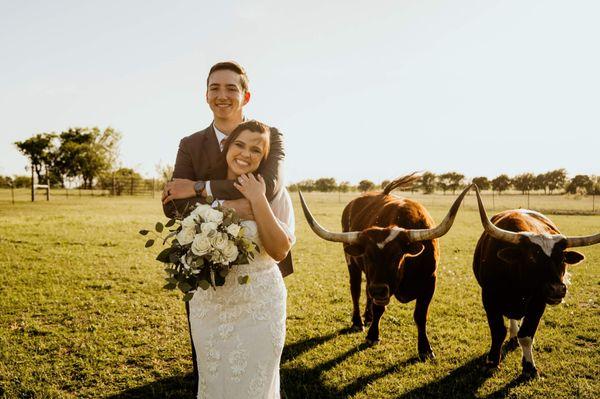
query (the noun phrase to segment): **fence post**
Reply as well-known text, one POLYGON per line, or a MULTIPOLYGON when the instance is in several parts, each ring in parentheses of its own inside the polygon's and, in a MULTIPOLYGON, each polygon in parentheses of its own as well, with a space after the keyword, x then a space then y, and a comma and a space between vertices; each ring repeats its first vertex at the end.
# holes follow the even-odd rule
POLYGON ((155 196, 155 178, 153 178, 152 181, 152 197, 154 200, 155 196))
POLYGON ((595 212, 595 192, 593 192, 592 197, 592 212, 595 212))
POLYGON ((528 190, 527 193, 527 209, 530 209, 530 194, 528 190))
POLYGON ((133 176, 132 178, 131 176, 130 187, 130 195, 133 196, 134 179, 133 176))
POLYGON ((31 201, 34 202, 35 200, 35 188, 34 171, 34 167, 32 163, 31 168, 31 201))
POLYGON ((48 202, 50 199, 50 183, 47 169, 46 172, 46 198, 48 202))
POLYGON ((11 183, 11 191, 12 203, 14 206, 15 202, 14 187, 14 182, 12 185, 11 183))
POLYGON ((495 211, 495 201, 494 190, 492 190, 492 211, 495 211))
POLYGON ((112 182, 111 195, 114 196, 115 196, 116 189, 115 184, 116 184, 114 172, 112 175, 112 182))

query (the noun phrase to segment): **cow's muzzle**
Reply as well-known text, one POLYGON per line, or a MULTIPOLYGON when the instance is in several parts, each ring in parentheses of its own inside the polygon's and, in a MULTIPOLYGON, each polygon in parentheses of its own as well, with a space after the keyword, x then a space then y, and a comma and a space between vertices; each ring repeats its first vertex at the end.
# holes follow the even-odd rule
POLYGON ((370 284, 368 288, 370 296, 375 304, 381 306, 385 306, 389 304, 390 300, 390 292, 388 284, 370 284))
POLYGON ((565 296, 567 291, 567 286, 563 283, 554 283, 552 284, 547 284, 544 288, 544 292, 546 299, 546 303, 549 305, 556 305, 562 302, 565 296))

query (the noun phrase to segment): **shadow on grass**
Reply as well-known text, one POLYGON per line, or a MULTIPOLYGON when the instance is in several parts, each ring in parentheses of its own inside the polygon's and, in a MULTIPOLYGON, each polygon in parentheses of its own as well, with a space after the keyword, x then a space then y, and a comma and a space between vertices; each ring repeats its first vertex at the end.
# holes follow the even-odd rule
MULTIPOLYGON (((477 391, 492 374, 484 368, 486 355, 482 355, 469 361, 460 367, 451 371, 448 375, 441 379, 427 384, 421 387, 414 389, 399 396, 395 399, 449 398, 476 398, 477 391)), ((522 377, 518 377, 510 383, 496 391, 486 396, 485 399, 498 399, 507 397, 511 389, 527 381, 522 377)))
POLYGON ((176 376, 167 378, 138 387, 129 389, 120 393, 105 397, 105 399, 190 399, 197 397, 193 391, 194 382, 192 373, 184 376, 176 376))
POLYGON ((333 387, 326 384, 323 378, 323 374, 357 353, 370 347, 364 342, 350 349, 334 358, 310 368, 302 367, 288 367, 285 363, 331 339, 341 334, 353 333, 350 329, 343 329, 337 333, 309 339, 287 346, 283 352, 281 374, 283 393, 282 397, 288 399, 298 398, 307 399, 313 398, 326 399, 343 398, 350 397, 361 391, 368 385, 377 380, 406 366, 418 362, 418 358, 414 357, 392 366, 384 370, 361 377, 344 387, 333 387))

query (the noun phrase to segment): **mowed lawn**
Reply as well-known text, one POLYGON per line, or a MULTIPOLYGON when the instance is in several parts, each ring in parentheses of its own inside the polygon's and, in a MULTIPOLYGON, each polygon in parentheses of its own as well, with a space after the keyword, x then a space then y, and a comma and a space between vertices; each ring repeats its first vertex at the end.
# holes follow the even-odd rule
MULTIPOLYGON (((154 260, 159 248, 144 249, 144 239, 136 232, 164 219, 157 201, 147 197, 101 198, 71 197, 33 203, 0 203, 0 398, 191 398, 191 357, 184 307, 179 293, 164 291, 162 266, 154 260)), ((298 241, 293 250, 296 272, 285 280, 288 288, 288 317, 286 346, 282 361, 282 386, 287 398, 443 398, 496 397, 595 398, 600 396, 600 335, 600 245, 578 249, 587 257, 583 263, 572 268, 572 283, 563 305, 548 307, 536 335, 535 354, 541 378, 528 382, 520 380, 520 348, 507 354, 501 369, 490 375, 481 368, 490 340, 478 286, 471 270, 472 254, 481 230, 473 196, 467 198, 450 232, 441 239, 442 257, 438 272, 438 286, 429 312, 429 339, 438 358, 425 363, 417 362, 416 328, 412 319, 413 305, 392 301, 381 321, 381 343, 373 348, 364 346, 365 333, 349 333, 351 304, 347 271, 340 244, 325 242, 316 237, 305 222, 294 193, 298 241)), ((342 208, 353 195, 306 194, 309 205, 321 224, 333 230, 339 229, 342 208)), ((600 216, 550 215, 565 234, 582 235, 600 231, 600 216)), ((438 201, 423 200, 436 221, 441 221, 453 197, 449 195, 438 201)))

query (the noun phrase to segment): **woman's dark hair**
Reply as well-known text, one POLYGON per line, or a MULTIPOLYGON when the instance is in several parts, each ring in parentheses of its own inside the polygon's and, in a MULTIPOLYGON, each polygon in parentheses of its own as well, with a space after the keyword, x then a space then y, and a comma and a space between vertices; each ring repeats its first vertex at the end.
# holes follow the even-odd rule
POLYGON ((243 131, 248 131, 261 134, 265 134, 267 138, 262 159, 258 169, 260 169, 268 156, 270 149, 270 130, 268 126, 256 120, 249 120, 238 125, 228 136, 225 140, 224 143, 220 158, 215 169, 216 174, 210 177, 215 178, 222 178, 222 172, 227 170, 227 166, 226 155, 231 145, 243 131))

